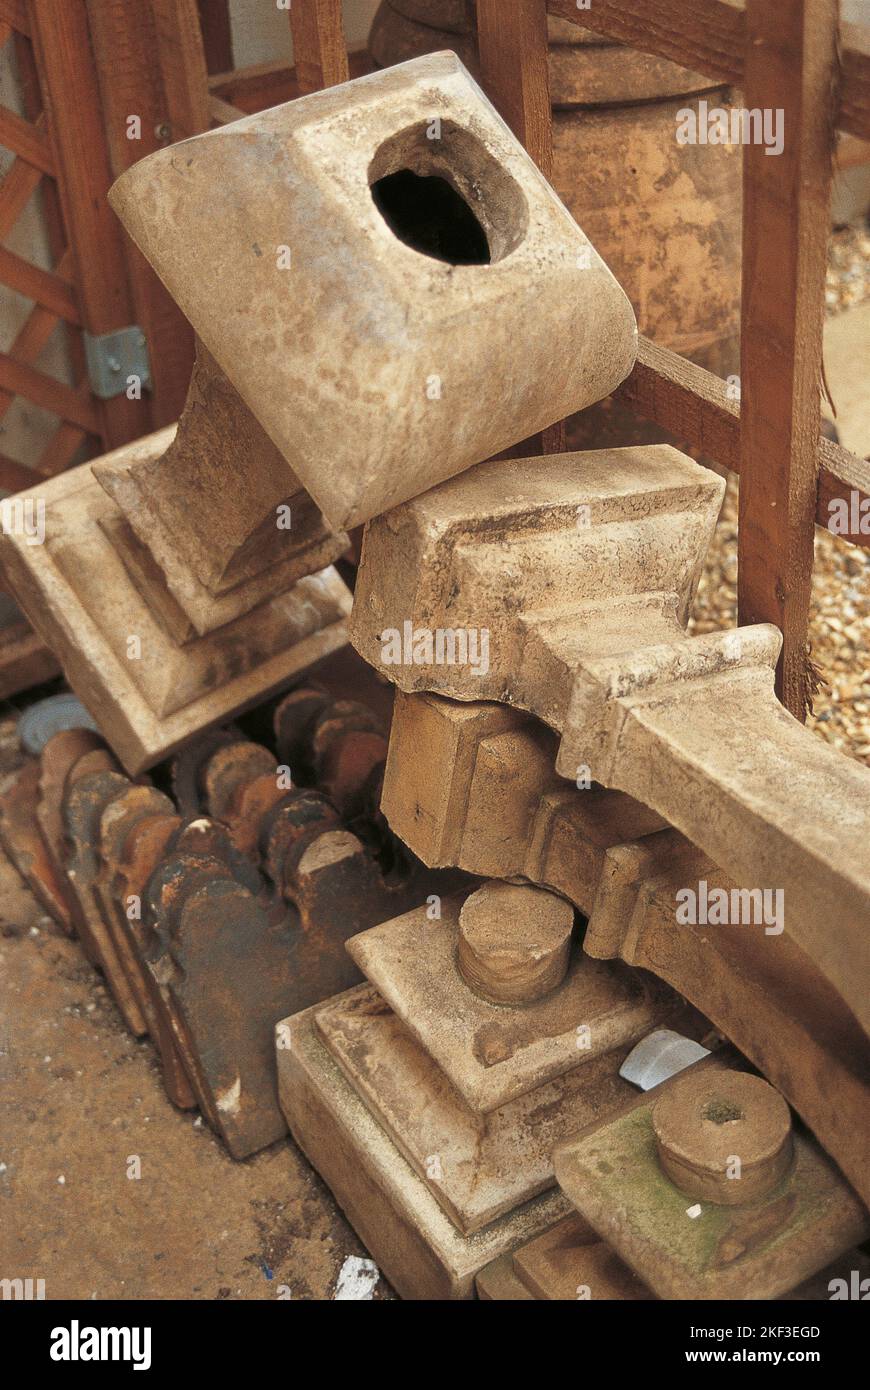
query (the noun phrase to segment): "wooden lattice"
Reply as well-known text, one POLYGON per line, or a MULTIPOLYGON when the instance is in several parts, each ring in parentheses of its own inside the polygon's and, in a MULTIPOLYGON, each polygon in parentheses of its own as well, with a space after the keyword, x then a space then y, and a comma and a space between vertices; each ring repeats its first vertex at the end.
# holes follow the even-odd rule
MULTIPOLYGON (((75 0, 0 0, 0 49, 13 44, 20 113, 0 105, 0 144, 14 157, 0 185, 0 281, 33 304, 8 353, 0 353, 0 416, 20 398, 57 419, 50 436, 33 457, 15 458, 0 452, 0 493, 38 492, 39 483, 78 461, 126 443, 177 417, 185 394, 192 358, 192 335, 176 307, 124 233, 105 197, 115 177, 158 144, 193 133, 208 124, 206 73, 193 3, 159 4, 157 0, 75 0), (136 324, 143 329, 148 346, 154 390, 131 400, 126 393, 102 400, 92 392, 86 369, 83 332, 98 337, 136 324), (39 198, 52 267, 47 270, 9 249, 6 243, 34 194, 39 198), (73 384, 49 373, 39 359, 60 324, 73 384), (128 117, 138 116, 144 138, 128 140, 128 117), (195 93, 202 116, 185 100, 195 93)), ((0 616, 0 696, 55 673, 54 662, 5 601, 0 616)))
POLYGON ((0 144, 16 156, 0 186, 0 242, 5 242, 31 199, 40 188, 48 242, 54 264, 49 272, 0 245, 0 281, 34 303, 8 352, 0 354, 0 418, 6 415, 16 397, 21 397, 57 417, 57 426, 37 459, 18 460, 0 453, 0 488, 9 493, 32 487, 42 477, 51 476, 66 467, 85 442, 100 440, 100 419, 87 381, 81 337, 81 319, 72 282, 73 260, 61 211, 56 179, 56 168, 34 57, 30 25, 25 5, 7 2, 0 5, 0 47, 13 43, 21 102, 26 118, 0 105, 0 144), (39 369, 39 357, 59 322, 66 326, 67 346, 75 383, 72 387, 39 369))

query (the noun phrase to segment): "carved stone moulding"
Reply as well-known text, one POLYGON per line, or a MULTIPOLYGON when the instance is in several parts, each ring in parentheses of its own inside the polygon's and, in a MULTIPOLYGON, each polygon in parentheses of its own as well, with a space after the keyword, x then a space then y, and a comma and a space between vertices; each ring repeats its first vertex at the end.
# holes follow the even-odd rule
MULTIPOLYGON (((198 732, 262 701, 315 661, 344 644, 351 599, 345 584, 328 562, 344 549, 344 539, 323 532, 291 562, 304 576, 251 605, 236 590, 212 600, 203 592, 199 628, 181 606, 166 573, 128 530, 125 516, 86 464, 47 482, 38 495, 45 508, 45 544, 32 546, 24 535, 6 534, 0 540, 6 573, 28 618, 59 659, 70 682, 127 769, 133 775, 165 757, 198 732), (319 572, 307 573, 309 563, 319 567, 319 572)), ((108 455, 102 462, 118 476, 159 462, 174 432, 165 430, 108 455)))

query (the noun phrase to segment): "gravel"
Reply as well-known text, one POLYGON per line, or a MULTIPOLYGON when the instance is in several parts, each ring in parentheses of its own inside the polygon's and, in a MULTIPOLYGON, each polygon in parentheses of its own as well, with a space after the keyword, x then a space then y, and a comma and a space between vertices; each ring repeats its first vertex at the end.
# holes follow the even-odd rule
MULTIPOLYGON (((828 742, 870 766, 870 552, 817 527, 809 639, 811 660, 822 678, 807 725, 828 742)), ((690 625, 692 632, 703 633, 734 626, 737 614, 737 478, 730 474, 721 517, 708 555, 690 625)), ((830 316, 870 299, 870 234, 866 228, 839 228, 832 234, 826 288, 827 311, 830 316)))

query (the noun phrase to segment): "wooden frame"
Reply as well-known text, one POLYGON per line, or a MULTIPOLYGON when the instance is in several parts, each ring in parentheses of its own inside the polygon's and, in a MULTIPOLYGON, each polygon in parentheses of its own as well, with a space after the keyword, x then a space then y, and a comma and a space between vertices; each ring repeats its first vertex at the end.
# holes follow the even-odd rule
POLYGON ((37 38, 32 25, 31 6, 5 1, 0 6, 0 44, 14 43, 23 116, 0 106, 0 143, 15 156, 0 186, 0 234, 5 241, 37 189, 42 191, 46 230, 53 266, 49 271, 4 248, 0 248, 0 281, 34 303, 9 352, 0 354, 0 415, 4 415, 19 395, 57 417, 58 423, 43 452, 32 465, 4 456, 0 457, 0 488, 15 493, 64 468, 88 437, 99 436, 104 423, 87 386, 81 335, 84 318, 74 284, 75 256, 61 207, 58 148, 49 123, 48 99, 37 70, 37 38), (69 385, 39 369, 36 362, 58 323, 63 323, 75 384, 69 385))
MULTIPOLYGON (((87 0, 88 19, 100 89, 110 172, 107 187, 130 166, 161 147, 207 130, 211 122, 205 52, 195 0, 87 0), (131 115, 139 117, 140 127, 137 138, 128 138, 128 122, 131 115)), ((193 332, 180 310, 115 218, 123 247, 135 320, 143 329, 148 344, 153 386, 150 428, 156 429, 176 421, 183 407, 193 362, 193 332)))

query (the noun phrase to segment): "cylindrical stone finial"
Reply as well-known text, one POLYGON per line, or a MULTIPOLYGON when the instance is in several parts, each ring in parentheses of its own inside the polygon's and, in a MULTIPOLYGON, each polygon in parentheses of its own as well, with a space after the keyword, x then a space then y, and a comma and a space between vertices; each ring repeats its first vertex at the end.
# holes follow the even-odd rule
POLYGON ((518 1004, 533 1002, 552 991, 564 978, 568 965, 574 916, 572 905, 554 894, 536 887, 491 881, 483 885, 466 899, 460 914, 458 958, 459 969, 469 986, 481 996, 497 1003, 518 1004))

